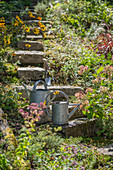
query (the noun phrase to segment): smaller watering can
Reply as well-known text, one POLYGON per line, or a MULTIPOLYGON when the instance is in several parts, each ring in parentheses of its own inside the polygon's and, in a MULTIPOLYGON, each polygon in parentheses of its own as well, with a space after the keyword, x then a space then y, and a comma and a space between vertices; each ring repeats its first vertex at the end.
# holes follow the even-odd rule
POLYGON ((50 118, 51 116, 53 124, 58 125, 64 125, 68 124, 68 121, 69 119, 73 114, 79 107, 82 103, 76 104, 69 104, 69 100, 67 95, 63 92, 62 91, 58 91, 54 90, 56 91, 51 92, 46 96, 45 100, 46 106, 47 106, 47 105, 49 102, 48 100, 51 94, 58 94, 60 93, 64 95, 64 97, 68 100, 64 101, 52 101, 52 116, 49 114, 48 109, 49 108, 46 107, 46 111, 50 118), (69 114, 68 111, 68 106, 77 106, 77 107, 73 109, 69 114))
POLYGON ((27 92, 28 96, 30 99, 30 104, 33 103, 38 103, 38 104, 42 102, 44 102, 44 100, 48 93, 49 95, 50 91, 51 90, 47 90, 47 84, 42 80, 37 81, 34 85, 33 88, 33 89, 29 94, 29 92, 26 87, 27 86, 23 85, 27 92), (36 88, 39 83, 43 83, 43 84, 45 88, 46 89, 36 89, 36 88))

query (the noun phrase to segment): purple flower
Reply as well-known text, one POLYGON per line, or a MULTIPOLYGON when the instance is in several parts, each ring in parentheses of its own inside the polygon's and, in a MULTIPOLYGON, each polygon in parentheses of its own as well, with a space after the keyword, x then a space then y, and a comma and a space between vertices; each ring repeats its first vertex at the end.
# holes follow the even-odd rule
POLYGON ((66 159, 66 158, 63 154, 62 159, 66 159))
POLYGON ((72 165, 77 165, 79 163, 74 161, 73 161, 72 165))
POLYGON ((64 148, 67 149, 69 147, 67 146, 64 148))
POLYGON ((77 151, 75 149, 74 154, 77 154, 77 151))

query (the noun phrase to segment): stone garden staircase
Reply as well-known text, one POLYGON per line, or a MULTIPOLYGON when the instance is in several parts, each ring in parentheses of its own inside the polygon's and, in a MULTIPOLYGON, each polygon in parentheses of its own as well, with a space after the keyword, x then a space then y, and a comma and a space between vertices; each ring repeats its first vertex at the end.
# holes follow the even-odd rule
MULTIPOLYGON (((21 64, 19 66, 17 71, 18 73, 18 77, 25 83, 28 90, 29 91, 31 91, 35 82, 38 80, 42 79, 42 81, 45 77, 47 69, 46 64, 46 55, 44 51, 43 39, 43 35, 41 31, 41 29, 38 35, 34 34, 33 29, 34 31, 34 27, 38 28, 38 23, 39 21, 32 18, 25 14, 22 18, 26 24, 30 26, 30 32, 27 33, 25 38, 22 39, 24 40, 18 41, 17 47, 17 51, 15 51, 15 55, 14 60, 15 61, 19 60, 21 64)), ((63 128, 63 133, 67 136, 80 136, 85 134, 86 132, 86 135, 91 136, 92 132, 94 132, 95 120, 87 121, 87 120, 82 113, 78 109, 72 117, 71 120, 68 125, 63 128), (86 125, 87 123, 87 128, 85 127, 86 125)), ((53 85, 55 84, 48 86, 49 91, 50 90, 60 90, 64 92, 69 96, 74 96, 75 93, 81 91, 81 87, 71 86, 67 86, 53 85)), ((43 21, 43 20, 40 22, 47 26, 46 33, 47 35, 46 39, 48 39, 52 37, 48 34, 48 30, 50 30, 51 26, 51 22, 49 21, 43 21)), ((16 86, 14 87, 18 89, 18 91, 22 93, 22 97, 27 98, 27 94, 23 86, 16 86)), ((45 115, 40 123, 44 123, 50 121, 49 116, 45 115)), ((40 84, 37 88, 41 89, 45 88, 41 85, 40 84)), ((37 17, 36 16, 36 15, 33 11, 33 9, 31 9, 33 16, 37 17)), ((33 2, 34 6, 35 4, 35 0, 33 2)), ((70 110, 72 109, 71 107, 70 110)))
MULTIPOLYGON (((20 62, 17 72, 18 72, 18 77, 24 82, 25 82, 29 91, 32 90, 33 84, 38 80, 43 79, 41 80, 45 79, 46 72, 48 68, 47 69, 46 60, 46 55, 44 51, 44 47, 43 42, 44 39, 41 31, 38 25, 39 20, 36 20, 28 16, 30 15, 26 14, 22 17, 22 18, 27 25, 30 26, 30 32, 26 33, 25 39, 24 37, 23 40, 19 41, 18 42, 17 47, 17 51, 15 51, 15 55, 13 60, 15 61, 15 62, 19 60, 20 62), (35 29, 33 28, 38 28, 40 31, 38 35, 34 34, 33 30, 35 29), (34 23, 35 27, 33 25, 34 23)), ((48 86, 48 89, 51 90, 60 90, 64 91, 67 95, 72 96, 77 92, 81 91, 81 87, 72 86, 68 85, 70 86, 61 85, 63 86, 53 84, 53 85, 48 86)), ((54 38, 53 36, 49 35, 49 33, 51 26, 51 22, 49 21, 43 21, 42 19, 41 23, 42 23, 47 27, 46 32, 45 30, 47 36, 45 38, 47 39, 54 38)), ((23 86, 18 86, 19 91, 21 91, 23 95, 23 97, 27 97, 24 92, 25 90, 23 86)), ((33 12, 32 13, 34 17, 35 16, 36 18, 36 14, 33 12)), ((43 86, 39 86, 39 88, 43 88, 43 86)))

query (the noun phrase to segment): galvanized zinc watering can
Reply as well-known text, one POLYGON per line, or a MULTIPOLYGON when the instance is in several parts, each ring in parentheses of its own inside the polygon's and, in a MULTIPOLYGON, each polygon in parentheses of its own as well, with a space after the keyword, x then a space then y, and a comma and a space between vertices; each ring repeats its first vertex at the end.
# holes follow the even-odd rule
POLYGON ((30 104, 33 103, 38 103, 38 104, 42 102, 44 102, 44 100, 48 93, 49 95, 50 91, 50 90, 47 89, 47 85, 43 80, 39 80, 34 84, 32 92, 31 90, 29 94, 29 90, 28 92, 27 87, 24 85, 23 85, 25 88, 27 92, 28 96, 30 99, 30 104), (42 83, 44 85, 45 89, 36 89, 36 88, 39 83, 42 83))
POLYGON ((68 124, 68 121, 69 119, 73 114, 79 107, 82 103, 76 104, 69 104, 69 99, 67 95, 63 92, 62 91, 58 91, 54 90, 56 91, 51 92, 46 96, 45 100, 45 104, 47 107, 47 105, 49 102, 49 100, 48 100, 50 96, 50 95, 55 94, 53 95, 57 94, 56 95, 60 93, 63 94, 66 99, 66 101, 53 101, 51 102, 52 106, 52 116, 50 115, 48 111, 48 106, 47 108, 46 106, 46 111, 50 118, 51 116, 52 120, 52 123, 56 125, 63 125, 68 124), (73 109, 69 114, 68 111, 68 106, 77 106, 77 107, 73 109))

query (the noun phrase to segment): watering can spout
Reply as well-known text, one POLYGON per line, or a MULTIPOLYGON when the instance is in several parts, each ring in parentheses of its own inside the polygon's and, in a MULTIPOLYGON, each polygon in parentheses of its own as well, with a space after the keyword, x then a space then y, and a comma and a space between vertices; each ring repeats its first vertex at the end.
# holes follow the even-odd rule
POLYGON ((69 104, 69 106, 78 106, 72 110, 68 115, 69 118, 72 116, 82 103, 78 103, 80 104, 69 104))

